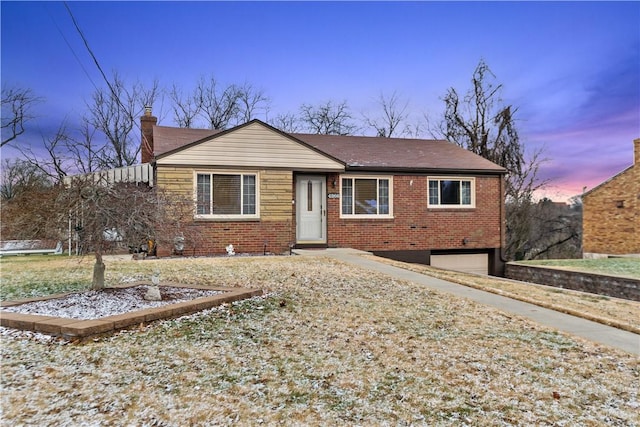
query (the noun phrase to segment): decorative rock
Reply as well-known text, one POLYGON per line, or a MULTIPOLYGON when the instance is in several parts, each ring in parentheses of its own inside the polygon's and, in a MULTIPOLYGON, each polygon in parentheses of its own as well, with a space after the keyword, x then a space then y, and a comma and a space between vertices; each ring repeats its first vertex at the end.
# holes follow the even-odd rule
POLYGON ((160 291, 158 286, 148 286, 146 294, 144 295, 144 299, 148 301, 161 301, 161 296, 160 291))

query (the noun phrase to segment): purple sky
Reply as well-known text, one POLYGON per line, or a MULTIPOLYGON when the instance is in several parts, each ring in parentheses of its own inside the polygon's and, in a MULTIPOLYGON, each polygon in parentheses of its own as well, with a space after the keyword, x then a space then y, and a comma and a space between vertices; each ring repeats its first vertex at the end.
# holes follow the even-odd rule
MULTIPOLYGON (((541 173, 553 182, 545 194, 560 201, 596 185, 633 163, 633 139, 640 137, 640 3, 636 2, 250 2, 71 2, 68 4, 106 73, 116 70, 127 82, 158 80, 167 87, 174 83, 189 89, 200 76, 213 74, 221 83, 249 83, 264 90, 271 99, 270 114, 297 112, 299 105, 346 100, 356 116, 375 110, 378 95, 396 93, 409 101, 412 121, 438 117, 443 111, 442 97, 450 86, 462 93, 469 88, 471 74, 482 57, 504 86, 503 101, 518 107, 517 117, 521 138, 529 150, 544 147, 546 162, 541 173)), ((31 131, 18 141, 22 144, 39 144, 40 133, 56 127, 65 117, 72 125, 86 109, 85 102, 94 90, 91 80, 102 88, 103 82, 72 23, 63 3, 53 2, 1 2, 1 84, 26 87, 45 99, 37 108, 31 131)), ((173 125, 167 101, 153 106, 163 125, 173 125)), ((15 154, 10 148, 4 147, 2 157, 15 154)))

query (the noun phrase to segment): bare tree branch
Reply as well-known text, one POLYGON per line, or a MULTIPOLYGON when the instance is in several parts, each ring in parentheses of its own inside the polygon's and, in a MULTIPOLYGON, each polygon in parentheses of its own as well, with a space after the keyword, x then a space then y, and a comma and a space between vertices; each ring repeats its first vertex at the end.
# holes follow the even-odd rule
POLYGON ((147 88, 138 83, 127 88, 126 84, 115 71, 110 90, 101 89, 94 92, 91 102, 87 104, 89 111, 86 121, 105 136, 106 142, 104 149, 100 151, 99 168, 112 168, 132 165, 136 163, 140 149, 139 136, 133 132, 138 119, 142 114, 145 106, 152 105, 159 93, 158 82, 154 81, 151 87, 147 88))
POLYGON ((378 106, 382 109, 381 113, 378 117, 374 117, 365 115, 365 123, 376 131, 376 135, 382 137, 391 137, 400 135, 404 135, 406 131, 411 128, 406 124, 403 128, 402 124, 407 120, 408 116, 407 110, 409 105, 408 101, 401 101, 397 93, 393 92, 390 97, 386 97, 382 92, 377 100, 378 106))
POLYGON ((251 84, 246 83, 241 87, 239 89, 239 95, 238 99, 239 107, 239 120, 243 123, 248 122, 256 117, 261 112, 267 113, 269 105, 269 99, 263 90, 254 88, 251 84))
POLYGON ((206 122, 209 129, 226 129, 238 116, 240 112, 239 101, 241 93, 240 89, 236 85, 231 85, 223 88, 219 88, 217 80, 211 75, 208 80, 203 77, 199 80, 194 92, 194 97, 198 107, 199 114, 206 122))
POLYGON ((3 85, 1 99, 2 97, 2 116, 1 125, 2 139, 0 143, 1 147, 14 140, 25 132, 24 124, 34 117, 29 112, 34 105, 42 101, 42 99, 35 96, 31 90, 17 87, 8 87, 3 85))
POLYGON ((34 152, 32 146, 19 146, 15 148, 22 154, 22 159, 47 176, 55 183, 60 183, 67 174, 70 169, 69 164, 69 158, 67 150, 68 141, 67 126, 65 121, 58 128, 54 134, 49 136, 42 135, 42 147, 46 153, 45 157, 34 152))
POLYGON ((174 118, 175 123, 180 127, 185 128, 190 128, 194 127, 195 121, 200 113, 200 106, 196 98, 192 95, 186 95, 174 84, 169 94, 173 104, 174 118))
POLYGON ((522 255, 530 240, 532 223, 531 216, 535 191, 548 183, 540 180, 538 174, 541 164, 545 161, 541 156, 541 150, 535 151, 527 158, 524 147, 517 131, 515 115, 518 109, 510 105, 503 105, 500 96, 503 86, 494 82, 495 76, 484 61, 480 61, 472 76, 472 87, 461 100, 455 88, 450 88, 444 97, 445 109, 443 120, 430 128, 431 134, 436 134, 507 169, 506 191, 507 235, 506 249, 507 257, 512 258, 522 255))
POLYGON ((302 126, 299 118, 295 114, 291 113, 287 113, 283 114, 279 114, 274 118, 270 120, 270 124, 275 127, 282 131, 289 133, 297 133, 301 132, 302 126))
POLYGON ((311 133, 318 134, 347 135, 352 135, 357 128, 352 122, 353 118, 345 101, 335 105, 331 100, 317 106, 304 104, 300 108, 300 120, 305 130, 311 133))
POLYGON ((96 136, 97 130, 84 118, 79 131, 80 138, 70 137, 65 140, 65 144, 66 154, 69 159, 73 172, 84 174, 91 173, 100 170, 105 156, 105 151, 106 147, 104 143, 100 144, 97 140, 96 136))

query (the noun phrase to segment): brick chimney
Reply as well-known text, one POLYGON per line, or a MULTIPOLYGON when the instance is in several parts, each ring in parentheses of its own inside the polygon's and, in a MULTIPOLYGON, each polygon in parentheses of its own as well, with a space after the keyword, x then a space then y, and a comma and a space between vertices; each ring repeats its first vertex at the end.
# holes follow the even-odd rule
POLYGON ((634 165, 636 165, 640 167, 640 138, 634 140, 634 165))
POLYGON ((157 124, 157 118, 152 115, 152 107, 145 107, 144 115, 140 118, 141 128, 141 163, 150 163, 154 158, 153 126, 157 124))

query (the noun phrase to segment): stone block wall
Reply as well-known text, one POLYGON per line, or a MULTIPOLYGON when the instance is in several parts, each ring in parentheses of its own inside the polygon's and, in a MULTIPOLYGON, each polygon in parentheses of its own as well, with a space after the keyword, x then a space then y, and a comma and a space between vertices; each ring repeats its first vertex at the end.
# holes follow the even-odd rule
POLYGON ((597 274, 577 272, 534 266, 520 264, 511 262, 506 264, 505 277, 510 279, 556 287, 603 295, 637 301, 640 301, 640 280, 636 279, 616 277, 597 274))

